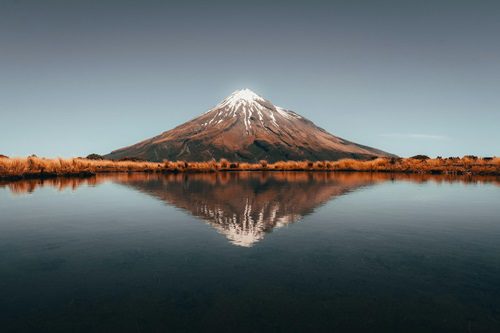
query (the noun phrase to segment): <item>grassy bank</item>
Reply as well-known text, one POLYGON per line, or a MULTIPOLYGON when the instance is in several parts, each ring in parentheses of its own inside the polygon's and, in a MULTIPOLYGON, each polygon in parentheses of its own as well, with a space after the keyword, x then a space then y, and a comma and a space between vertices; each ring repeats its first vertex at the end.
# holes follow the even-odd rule
POLYGON ((263 161, 256 163, 246 163, 232 162, 225 160, 204 162, 166 161, 159 163, 151 162, 129 161, 92 160, 83 158, 61 159, 48 159, 35 157, 19 158, 0 158, 0 179, 11 179, 48 178, 62 176, 88 176, 99 173, 114 172, 152 172, 169 173, 192 172, 245 171, 348 171, 371 172, 387 172, 427 174, 474 175, 500 175, 500 158, 479 158, 471 156, 459 158, 439 158, 431 159, 419 156, 415 158, 379 158, 369 161, 362 161, 347 159, 336 161, 281 161, 274 163, 263 161))

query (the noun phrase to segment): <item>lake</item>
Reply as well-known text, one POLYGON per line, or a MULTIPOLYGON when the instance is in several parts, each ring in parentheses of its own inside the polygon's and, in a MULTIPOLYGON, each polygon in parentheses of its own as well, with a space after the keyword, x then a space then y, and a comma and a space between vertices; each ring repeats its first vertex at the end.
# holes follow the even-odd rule
POLYGON ((229 172, 214 174, 109 174, 87 179, 64 179, 0 182, 0 332, 164 332, 207 331, 229 332, 500 332, 500 181, 498 177, 480 178, 353 173, 261 172, 229 172))

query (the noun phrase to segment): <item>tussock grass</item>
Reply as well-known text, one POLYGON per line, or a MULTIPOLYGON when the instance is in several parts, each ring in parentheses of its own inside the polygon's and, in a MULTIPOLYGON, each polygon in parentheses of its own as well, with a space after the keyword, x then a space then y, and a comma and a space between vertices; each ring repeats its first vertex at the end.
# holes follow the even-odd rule
POLYGON ((194 172, 241 171, 348 171, 373 172, 386 172, 401 173, 467 175, 500 175, 500 158, 496 157, 480 158, 473 156, 428 159, 408 158, 379 158, 369 161, 362 161, 351 159, 345 159, 337 161, 280 161, 272 163, 262 160, 257 163, 231 162, 224 159, 218 162, 214 160, 205 162, 165 161, 161 163, 137 161, 126 161, 96 160, 80 158, 64 159, 48 159, 31 156, 26 158, 0 158, 0 178, 39 178, 59 176, 84 176, 98 173, 117 172, 152 172, 171 173, 194 172))

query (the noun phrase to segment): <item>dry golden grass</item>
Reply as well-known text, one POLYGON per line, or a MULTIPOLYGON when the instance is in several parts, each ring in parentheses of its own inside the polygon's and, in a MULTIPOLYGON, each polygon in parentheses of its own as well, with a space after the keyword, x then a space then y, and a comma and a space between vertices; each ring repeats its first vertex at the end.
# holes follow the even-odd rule
POLYGON ((452 174, 489 175, 500 175, 500 157, 486 159, 470 157, 456 158, 417 159, 411 158, 379 158, 369 161, 362 161, 350 159, 345 159, 337 161, 279 161, 271 164, 263 160, 258 163, 230 162, 224 159, 218 162, 214 161, 203 162, 165 161, 161 163, 129 161, 93 160, 79 158, 67 159, 50 159, 33 157, 25 158, 0 158, 0 178, 32 178, 58 176, 89 175, 97 173, 116 172, 160 172, 164 173, 195 172, 237 171, 245 170, 256 171, 268 170, 273 171, 346 171, 379 172, 415 173, 424 174, 452 174))

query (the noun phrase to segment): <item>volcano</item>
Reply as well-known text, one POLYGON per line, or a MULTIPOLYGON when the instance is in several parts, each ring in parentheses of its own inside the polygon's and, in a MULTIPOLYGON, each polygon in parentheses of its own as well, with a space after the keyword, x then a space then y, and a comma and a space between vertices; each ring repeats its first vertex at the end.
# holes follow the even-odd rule
POLYGON ((349 141, 333 135, 317 126, 313 122, 294 112, 277 106, 248 89, 242 89, 234 92, 211 110, 175 128, 154 137, 125 148, 116 150, 105 156, 109 159, 136 158, 153 161, 172 160, 198 161, 217 160, 223 158, 234 161, 256 162, 263 159, 273 163, 280 160, 336 160, 344 158, 351 158, 364 160, 382 156, 395 156, 386 152, 349 141))

